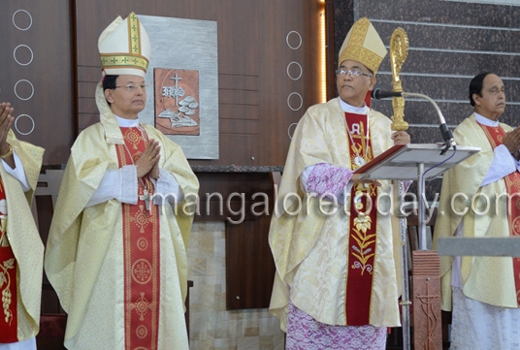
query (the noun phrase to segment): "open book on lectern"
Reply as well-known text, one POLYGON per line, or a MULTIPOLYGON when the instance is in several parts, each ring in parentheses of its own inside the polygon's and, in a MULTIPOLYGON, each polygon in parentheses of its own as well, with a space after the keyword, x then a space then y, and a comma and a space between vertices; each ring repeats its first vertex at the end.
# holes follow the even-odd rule
POLYGON ((443 154, 444 144, 408 144, 404 145, 395 145, 355 171, 351 181, 370 180, 417 180, 419 177, 418 170, 423 166, 424 171, 435 167, 426 173, 426 179, 432 179, 440 176, 446 171, 452 167, 480 151, 480 147, 466 146, 457 146, 456 150, 450 149, 443 154))

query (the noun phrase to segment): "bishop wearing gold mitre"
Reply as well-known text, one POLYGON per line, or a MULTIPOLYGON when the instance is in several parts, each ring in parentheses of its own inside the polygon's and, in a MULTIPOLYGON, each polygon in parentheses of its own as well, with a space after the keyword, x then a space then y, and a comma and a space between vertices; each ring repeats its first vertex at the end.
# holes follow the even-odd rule
POLYGON ((1 296, 0 311, 0 350, 8 349, 31 350, 36 349, 36 336, 39 330, 40 311, 44 248, 30 208, 42 164, 43 149, 25 142, 18 140, 10 129, 14 121, 13 109, 9 103, 0 103, 0 292, 1 296))
POLYGON ((117 17, 101 34, 98 43, 103 76, 96 89, 96 99, 101 121, 82 131, 73 145, 58 197, 47 246, 45 268, 49 280, 57 292, 62 306, 68 314, 65 344, 70 349, 189 349, 184 315, 187 286, 187 261, 186 250, 193 217, 186 214, 187 198, 193 198, 198 191, 199 184, 180 147, 152 126, 140 123, 138 114, 145 108, 147 89, 144 77, 150 60, 151 46, 147 32, 137 16, 133 12, 126 18, 117 17))
POLYGON ((384 349, 386 344, 387 327, 399 326, 397 270, 400 247, 394 244, 399 236, 397 221, 386 209, 376 208, 378 194, 391 194, 391 183, 387 181, 356 183, 351 182, 353 172, 395 144, 410 143, 410 137, 404 130, 392 133, 390 119, 366 105, 365 98, 376 82, 376 73, 387 51, 376 30, 368 19, 362 18, 356 22, 349 31, 339 52, 336 82, 339 96, 325 103, 311 106, 299 122, 291 142, 278 195, 279 202, 271 222, 269 241, 276 265, 276 273, 270 309, 280 320, 282 329, 287 332, 287 349, 384 349))

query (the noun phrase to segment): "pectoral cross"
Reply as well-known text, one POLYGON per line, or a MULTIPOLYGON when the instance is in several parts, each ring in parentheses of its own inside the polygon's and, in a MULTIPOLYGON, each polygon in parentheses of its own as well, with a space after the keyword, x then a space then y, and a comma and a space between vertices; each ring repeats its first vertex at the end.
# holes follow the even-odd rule
POLYGON ((145 201, 145 205, 146 211, 150 212, 150 200, 151 198, 147 190, 145 189, 144 188, 143 195, 139 196, 139 199, 145 201))
POLYGON ((359 154, 361 154, 365 157, 364 158, 368 159, 368 146, 369 136, 365 132, 364 128, 365 128, 364 124, 361 120, 360 125, 361 130, 359 135, 362 152, 359 154), (366 144, 366 148, 365 146, 366 144))

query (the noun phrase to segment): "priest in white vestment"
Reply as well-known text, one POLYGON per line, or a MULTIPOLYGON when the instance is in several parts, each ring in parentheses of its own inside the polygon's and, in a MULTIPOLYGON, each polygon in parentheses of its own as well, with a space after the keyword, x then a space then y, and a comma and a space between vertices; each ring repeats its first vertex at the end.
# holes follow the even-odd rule
MULTIPOLYGON (((506 104, 505 85, 496 74, 485 72, 474 77, 470 83, 469 100, 475 112, 463 121, 453 132, 457 145, 481 147, 481 151, 444 173, 433 247, 437 247, 438 238, 455 236, 464 237, 504 237, 520 235, 520 195, 520 127, 514 129, 498 120, 504 112, 506 104)), ((442 310, 452 311, 451 349, 509 349, 520 349, 520 257, 488 257, 474 256, 454 257, 442 256, 441 260, 442 310)))
POLYGON ((48 278, 58 294, 62 306, 68 315, 65 344, 68 349, 189 349, 184 315, 187 290, 187 244, 193 218, 188 200, 195 200, 199 184, 180 147, 152 126, 140 123, 138 115, 145 107, 146 85, 144 78, 150 57, 150 42, 145 29, 135 14, 131 13, 125 20, 119 17, 104 30, 99 39, 98 46, 104 75, 96 90, 96 101, 100 114, 101 121, 82 131, 73 145, 58 197, 47 245, 45 268, 48 278))
POLYGON ((0 350, 36 350, 36 336, 39 330, 40 311, 44 248, 30 208, 32 202, 42 163, 43 148, 18 140, 11 128, 14 121, 12 114, 14 110, 9 103, 1 102, 0 107, 0 290, 1 299, 0 308, 0 350))

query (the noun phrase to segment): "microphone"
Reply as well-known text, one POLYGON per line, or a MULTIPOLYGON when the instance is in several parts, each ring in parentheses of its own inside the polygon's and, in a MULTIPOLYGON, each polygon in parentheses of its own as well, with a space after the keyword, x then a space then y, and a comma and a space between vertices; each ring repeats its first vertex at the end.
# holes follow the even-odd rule
POLYGON ((378 88, 375 88, 371 93, 371 97, 377 100, 386 99, 384 98, 402 97, 402 92, 386 91, 384 91, 378 88))
POLYGON ((371 97, 377 100, 393 97, 414 97, 424 99, 430 102, 435 108, 439 117, 440 125, 439 125, 442 136, 445 144, 445 148, 441 151, 441 155, 445 153, 450 147, 456 148, 456 144, 453 138, 451 130, 447 127, 445 119, 440 109, 433 99, 423 94, 403 92, 385 91, 376 88, 371 93, 371 97))

